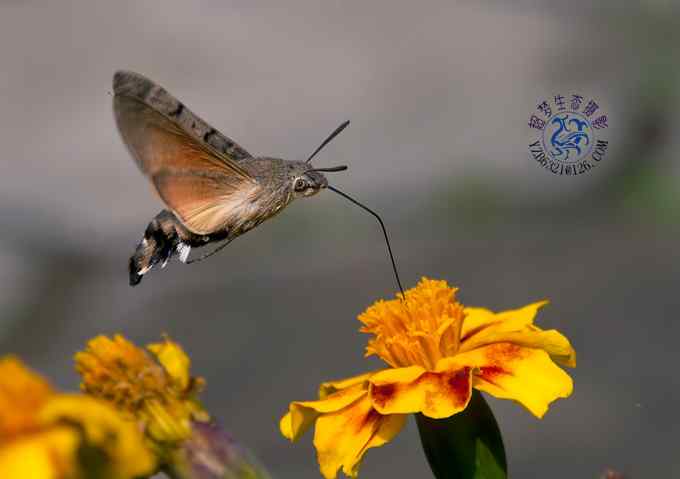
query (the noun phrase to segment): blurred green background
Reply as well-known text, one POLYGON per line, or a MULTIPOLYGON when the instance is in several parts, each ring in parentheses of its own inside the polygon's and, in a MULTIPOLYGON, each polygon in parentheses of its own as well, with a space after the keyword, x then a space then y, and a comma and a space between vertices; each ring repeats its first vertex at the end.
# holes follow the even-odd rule
MULTIPOLYGON (((165 271, 149 274, 137 289, 127 286, 127 260, 149 221, 162 207, 118 138, 111 110, 111 76, 116 69, 133 69, 161 83, 201 116, 255 154, 303 160, 342 119, 353 124, 314 161, 320 166, 349 163, 349 172, 332 175, 332 182, 384 214, 404 283, 410 287, 424 274, 459 285, 461 302, 505 310, 547 297, 552 303, 540 313, 539 324, 569 335, 579 355, 573 398, 556 403, 542 422, 510 402, 491 400, 506 439, 511 477, 594 478, 609 466, 639 478, 680 476, 677 436, 680 378, 677 374, 680 297, 679 209, 680 141, 674 131, 680 116, 680 6, 674 1, 631 2, 450 2, 180 1, 116 2, 1 0, 0 5, 0 145, 0 351, 17 353, 64 388, 73 388, 72 354, 95 334, 121 332, 138 342, 153 341, 166 331, 190 352, 196 373, 207 377, 206 405, 239 440, 251 448, 278 478, 319 478, 311 434, 292 446, 278 434, 278 420, 291 400, 312 398, 320 381, 361 373, 380 364, 362 359, 366 337, 358 333, 356 315, 377 298, 393 296, 395 288, 381 234, 374 219, 329 192, 291 205, 283 214, 239 239, 212 260, 191 266, 172 263, 165 271), (575 178, 549 174, 528 158, 528 119, 539 99, 576 93, 597 99, 609 115, 609 155, 595 170, 575 178)), ((367 454, 361 477, 429 477, 412 420, 395 442, 367 454)))

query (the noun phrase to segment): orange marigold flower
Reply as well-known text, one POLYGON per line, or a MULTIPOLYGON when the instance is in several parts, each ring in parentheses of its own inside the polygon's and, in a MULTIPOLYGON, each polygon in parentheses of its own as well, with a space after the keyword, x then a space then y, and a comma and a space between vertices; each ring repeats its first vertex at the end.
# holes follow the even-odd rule
POLYGON ((119 334, 111 338, 99 336, 89 341, 86 350, 75 354, 76 368, 82 377, 81 389, 87 393, 110 402, 136 420, 143 426, 150 439, 157 443, 174 443, 188 438, 191 434, 191 421, 208 421, 209 417, 196 397, 205 384, 201 377, 190 377, 190 359, 178 344, 165 337, 163 342, 148 345, 146 350, 138 347, 119 334))
POLYGON ((287 414, 281 419, 280 430, 285 437, 295 440, 316 423, 314 441, 322 474, 326 479, 335 478, 339 469, 352 478, 357 476, 362 457, 367 450, 387 443, 401 430, 407 414, 418 413, 436 419, 449 417, 465 409, 475 388, 500 398, 513 399, 541 419, 554 399, 570 396, 573 387, 571 378, 558 365, 575 367, 575 353, 566 337, 555 330, 542 330, 533 324, 536 313, 547 301, 542 301, 513 310, 497 313, 481 308, 465 307, 456 301, 456 290, 443 281, 423 278, 416 287, 407 291, 403 300, 378 301, 357 318, 363 323, 362 331, 373 335, 366 349, 366 355, 377 355, 391 367, 351 378, 322 384, 319 391, 319 401, 291 402, 287 414))
POLYGON ((100 472, 100 477, 115 479, 126 479, 151 474, 156 468, 155 458, 145 446, 142 437, 135 424, 120 417, 116 411, 105 403, 83 395, 60 394, 54 391, 45 380, 27 368, 15 357, 6 357, 0 360, 0 476, 4 479, 70 479, 84 477, 94 468, 100 472), (86 451, 97 451, 87 459, 86 451))

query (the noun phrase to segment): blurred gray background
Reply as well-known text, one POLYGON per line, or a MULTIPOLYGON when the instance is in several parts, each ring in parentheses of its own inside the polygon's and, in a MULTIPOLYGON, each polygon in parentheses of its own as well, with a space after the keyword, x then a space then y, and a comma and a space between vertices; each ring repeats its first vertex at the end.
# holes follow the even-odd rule
MULTIPOLYGON (((319 478, 311 434, 293 446, 279 436, 277 422, 291 400, 313 398, 320 381, 356 374, 380 364, 362 359, 365 340, 354 317, 377 298, 393 296, 395 288, 381 234, 374 219, 329 192, 292 205, 280 216, 234 242, 218 256, 192 267, 175 263, 146 277, 138 289, 127 286, 127 258, 161 205, 129 157, 115 129, 111 108, 111 77, 116 69, 133 69, 158 81, 203 117, 253 153, 303 160, 342 119, 353 124, 314 161, 320 166, 348 163, 349 172, 332 175, 332 182, 384 214, 405 285, 411 286, 424 274, 460 286, 460 300, 467 304, 505 310, 547 297, 552 302, 540 315, 541 326, 558 328, 571 338, 579 356, 573 397, 556 403, 541 422, 513 403, 491 400, 505 435, 512 477, 596 478, 609 466, 635 477, 678 477, 678 363, 680 255, 678 249, 680 142, 674 131, 680 118, 680 7, 671 1, 615 2, 454 2, 178 1, 116 2, 5 0, 0 1, 0 351, 17 353, 63 388, 76 388, 71 355, 95 334, 120 332, 138 342, 154 341, 165 331, 185 346, 208 385, 203 398, 210 410, 280 478, 319 478), (528 159, 528 118, 539 100, 557 93, 579 93, 598 100, 610 117, 608 157, 595 170, 575 178, 552 175, 528 159)), ((429 477, 413 422, 393 443, 368 453, 360 477, 429 477)))

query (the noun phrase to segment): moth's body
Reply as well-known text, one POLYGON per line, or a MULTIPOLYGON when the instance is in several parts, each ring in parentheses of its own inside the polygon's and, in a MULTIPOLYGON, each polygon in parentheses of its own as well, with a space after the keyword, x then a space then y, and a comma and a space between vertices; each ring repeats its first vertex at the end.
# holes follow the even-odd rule
MULTIPOLYGON (((186 262, 191 249, 223 241, 229 242, 254 228, 266 220, 281 212, 296 196, 292 187, 288 187, 290 182, 286 180, 286 171, 296 171, 304 168, 300 162, 294 162, 273 158, 255 158, 243 165, 262 186, 254 189, 235 205, 229 218, 222 229, 209 234, 197 234, 188 229, 172 211, 167 209, 162 210, 149 224, 143 238, 130 260, 130 284, 135 285, 141 281, 141 277, 156 264, 161 263, 163 268, 176 253, 182 262, 186 262)), ((317 171, 309 173, 321 176, 317 171)))
POLYGON ((280 212, 295 198, 312 196, 328 186, 326 178, 306 162, 251 156, 248 152, 203 121, 161 87, 142 76, 131 72, 117 72, 114 77, 114 109, 118 127, 125 142, 143 173, 147 175, 167 207, 152 220, 130 261, 130 285, 139 284, 142 276, 158 263, 164 265, 176 253, 183 262, 187 261, 190 249, 222 241, 227 243, 280 212))

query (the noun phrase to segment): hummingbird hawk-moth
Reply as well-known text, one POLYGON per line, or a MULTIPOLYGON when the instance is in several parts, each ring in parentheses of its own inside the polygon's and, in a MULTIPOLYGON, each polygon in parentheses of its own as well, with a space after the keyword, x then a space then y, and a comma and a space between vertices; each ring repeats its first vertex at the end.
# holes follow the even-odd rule
POLYGON ((402 289, 383 222, 376 213, 344 193, 329 185, 322 172, 344 171, 348 167, 312 168, 311 159, 350 123, 345 121, 318 147, 306 161, 291 161, 269 157, 254 157, 235 142, 209 125, 163 88, 140 74, 126 71, 115 72, 113 83, 113 104, 116 122, 123 140, 142 172, 148 177, 167 209, 162 210, 149 224, 142 239, 129 261, 129 279, 131 287, 137 285, 145 274, 159 263, 163 268, 175 254, 182 263, 189 263, 204 259, 220 250, 232 241, 280 212, 296 198, 311 197, 327 187, 375 216, 381 225, 399 287, 402 289), (190 249, 223 242, 217 249, 194 260, 189 260, 190 249))

